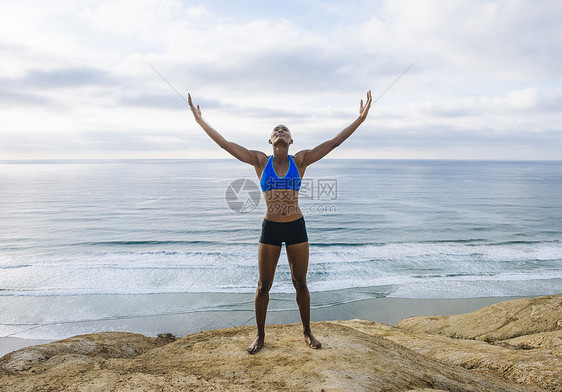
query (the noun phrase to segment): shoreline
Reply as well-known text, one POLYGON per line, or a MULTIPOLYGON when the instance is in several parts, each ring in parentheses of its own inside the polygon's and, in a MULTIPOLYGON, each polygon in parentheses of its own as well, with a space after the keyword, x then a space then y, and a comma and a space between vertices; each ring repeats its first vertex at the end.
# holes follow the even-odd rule
MULTIPOLYGON (((63 328, 50 338, 24 338, 13 336, 0 338, 0 357, 21 348, 47 343, 77 335, 108 331, 121 331, 139 333, 148 336, 155 336, 160 333, 171 333, 177 336, 185 336, 204 331, 234 327, 254 325, 253 294, 237 295, 237 300, 246 305, 241 309, 232 311, 203 311, 142 317, 135 317, 113 320, 86 321, 74 324, 74 329, 63 328)), ((449 299, 417 299, 384 297, 355 300, 348 302, 323 305, 322 300, 330 299, 335 293, 312 293, 313 301, 311 311, 311 321, 328 321, 361 319, 390 325, 394 325, 405 318, 416 316, 438 316, 453 315, 472 312, 493 304, 516 299, 533 297, 492 297, 449 299)), ((267 325, 289 324, 301 322, 293 294, 272 294, 267 319, 267 325)), ((152 301, 165 301, 165 295, 158 295, 148 298, 152 301)), ((194 300, 188 295, 183 295, 183 301, 194 300)), ((127 300, 131 301, 130 295, 127 300)))

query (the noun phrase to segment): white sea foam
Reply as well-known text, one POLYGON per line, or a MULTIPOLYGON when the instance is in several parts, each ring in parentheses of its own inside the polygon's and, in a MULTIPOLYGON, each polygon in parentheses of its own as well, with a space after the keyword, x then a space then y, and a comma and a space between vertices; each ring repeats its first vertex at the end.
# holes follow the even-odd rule
MULTIPOLYGON (((308 281, 312 291, 325 291, 363 287, 387 287, 385 295, 417 297, 423 292, 441 297, 445 292, 448 297, 463 296, 470 290, 444 289, 470 282, 471 288, 481 284, 488 287, 490 282, 519 282, 562 279, 562 244, 558 242, 538 242, 532 243, 486 245, 466 243, 395 243, 379 245, 333 246, 311 246, 308 281), (439 285, 441 289, 430 289, 434 285, 439 285)), ((1 295, 59 295, 176 293, 187 292, 246 293, 253 292, 257 281, 255 245, 237 245, 222 252, 188 251, 106 252, 79 257, 55 258, 43 258, 31 264, 22 264, 4 258, 0 264, 3 273, 0 279, 1 295)), ((293 292, 290 273, 283 250, 272 291, 277 292, 293 292)), ((490 287, 484 291, 474 290, 475 295, 505 295, 506 288, 498 284, 496 293, 490 287)), ((513 286, 508 295, 517 295, 518 286, 513 286)), ((562 287, 555 285, 551 289, 562 291, 562 287)))

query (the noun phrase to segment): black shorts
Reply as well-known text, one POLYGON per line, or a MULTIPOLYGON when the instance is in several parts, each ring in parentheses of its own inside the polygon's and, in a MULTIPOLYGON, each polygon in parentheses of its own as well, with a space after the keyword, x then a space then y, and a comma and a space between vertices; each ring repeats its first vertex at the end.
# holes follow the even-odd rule
POLYGON ((284 242, 288 245, 296 244, 309 241, 308 240, 304 218, 302 217, 296 220, 288 222, 275 222, 264 219, 262 226, 262 230, 259 242, 261 243, 279 246, 284 242))

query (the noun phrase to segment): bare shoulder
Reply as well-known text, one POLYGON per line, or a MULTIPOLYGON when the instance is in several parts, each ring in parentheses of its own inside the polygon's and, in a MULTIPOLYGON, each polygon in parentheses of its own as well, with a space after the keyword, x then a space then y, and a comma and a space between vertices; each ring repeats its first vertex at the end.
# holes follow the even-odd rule
POLYGON ((258 168, 263 170, 265 167, 267 163, 268 159, 268 155, 261 151, 255 150, 249 150, 250 152, 254 157, 255 161, 254 166, 258 168))
POLYGON ((306 161, 306 156, 310 149, 305 149, 307 150, 302 150, 293 155, 293 158, 296 165, 299 169, 304 168, 309 165, 306 161))

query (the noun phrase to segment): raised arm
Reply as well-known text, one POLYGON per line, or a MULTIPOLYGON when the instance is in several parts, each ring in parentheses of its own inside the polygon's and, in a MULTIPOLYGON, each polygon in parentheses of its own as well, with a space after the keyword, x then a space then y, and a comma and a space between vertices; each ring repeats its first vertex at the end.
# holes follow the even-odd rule
POLYGON ((192 101, 190 94, 188 94, 188 103, 196 121, 211 138, 216 143, 236 158, 255 167, 260 165, 260 159, 263 160, 266 156, 262 151, 250 150, 233 142, 227 140, 218 132, 207 123, 202 117, 200 106, 195 107, 192 101))
POLYGON ((298 162, 300 167, 305 167, 321 159, 347 139, 363 122, 367 117, 372 101, 371 92, 368 90, 366 103, 363 106, 363 99, 360 103, 359 117, 348 126, 340 132, 333 138, 322 143, 312 149, 299 151, 294 158, 300 162, 298 162))

